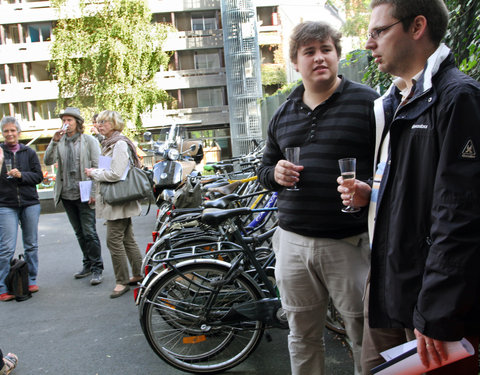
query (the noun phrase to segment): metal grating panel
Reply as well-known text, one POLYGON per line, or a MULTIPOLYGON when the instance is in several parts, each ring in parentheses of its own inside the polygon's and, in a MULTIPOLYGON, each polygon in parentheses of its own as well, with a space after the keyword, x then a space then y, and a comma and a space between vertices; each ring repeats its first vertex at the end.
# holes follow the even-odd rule
POLYGON ((229 106, 232 152, 235 157, 249 152, 252 139, 262 139, 261 116, 259 105, 259 100, 262 96, 260 61, 260 53, 258 45, 258 36, 256 16, 256 9, 252 0, 222 0, 221 4, 225 58, 227 81, 227 89, 229 106))

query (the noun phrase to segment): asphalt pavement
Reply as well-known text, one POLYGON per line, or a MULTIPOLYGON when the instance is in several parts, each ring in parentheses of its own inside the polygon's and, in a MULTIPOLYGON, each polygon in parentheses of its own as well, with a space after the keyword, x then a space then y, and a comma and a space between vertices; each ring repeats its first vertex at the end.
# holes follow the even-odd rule
MULTIPOLYGON (((185 374, 165 363, 151 350, 141 330, 132 291, 116 299, 110 299, 109 295, 115 284, 110 256, 105 241, 105 226, 103 220, 97 221, 97 230, 102 243, 102 253, 105 267, 103 284, 91 286, 88 278, 77 280, 72 275, 81 269, 81 252, 65 213, 41 214, 39 228, 39 268, 38 283, 40 290, 29 300, 22 302, 0 302, 0 346, 5 353, 14 352, 19 356, 19 364, 13 375, 39 375, 44 374, 67 375, 160 375, 185 374)), ((251 374, 274 375, 290 374, 286 330, 273 329, 269 331, 272 337, 271 343, 264 338, 258 348, 245 362, 225 373, 230 374, 251 374)), ((353 373, 353 364, 351 356, 342 338, 325 330, 327 374, 346 375, 353 373)), ((155 217, 155 207, 148 215, 133 218, 135 236, 142 252, 150 239, 155 217)), ((22 252, 20 237, 17 244, 17 254, 22 252)))

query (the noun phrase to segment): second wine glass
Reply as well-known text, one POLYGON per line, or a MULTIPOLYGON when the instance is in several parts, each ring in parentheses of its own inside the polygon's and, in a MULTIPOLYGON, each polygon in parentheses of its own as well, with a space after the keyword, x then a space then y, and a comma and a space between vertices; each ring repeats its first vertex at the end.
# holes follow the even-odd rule
MULTIPOLYGON (((287 147, 285 150, 285 154, 286 160, 296 165, 299 165, 300 153, 300 147, 287 147)), ((291 191, 298 191, 300 190, 295 183, 292 187, 287 188, 286 190, 291 191)))
MULTIPOLYGON (((6 171, 7 173, 11 171, 13 166, 13 163, 11 159, 5 159, 4 162, 6 167, 6 171)), ((7 175, 7 177, 5 178, 10 179, 14 177, 7 175)))
POLYGON ((359 208, 354 207, 353 203, 353 199, 355 192, 356 165, 356 158, 343 158, 338 161, 340 169, 341 175, 344 181, 343 184, 345 187, 349 189, 350 195, 350 202, 348 206, 341 209, 341 211, 345 213, 353 213, 361 211, 359 208))

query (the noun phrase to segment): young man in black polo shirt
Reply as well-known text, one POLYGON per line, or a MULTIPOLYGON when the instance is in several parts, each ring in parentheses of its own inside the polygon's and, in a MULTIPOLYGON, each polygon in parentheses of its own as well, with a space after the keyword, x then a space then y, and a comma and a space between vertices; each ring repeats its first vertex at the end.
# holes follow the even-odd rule
POLYGON ((274 237, 273 243, 277 258, 276 271, 277 283, 290 326, 289 345, 292 373, 309 375, 324 374, 324 352, 323 331, 329 295, 343 317, 348 335, 352 341, 356 373, 360 372, 360 357, 363 323, 362 298, 369 262, 369 251, 366 214, 343 214, 336 190, 336 179, 339 173, 338 158, 351 157, 357 158, 357 178, 367 180, 372 174, 375 134, 373 123, 373 101, 379 96, 374 90, 337 75, 341 49, 339 32, 322 22, 303 22, 294 29, 290 45, 290 57, 303 81, 275 113, 269 126, 267 145, 258 174, 261 182, 266 188, 279 191, 279 227, 274 237), (300 165, 296 166, 285 160, 285 147, 301 146, 300 165), (296 184, 300 191, 289 191, 285 189, 296 184))

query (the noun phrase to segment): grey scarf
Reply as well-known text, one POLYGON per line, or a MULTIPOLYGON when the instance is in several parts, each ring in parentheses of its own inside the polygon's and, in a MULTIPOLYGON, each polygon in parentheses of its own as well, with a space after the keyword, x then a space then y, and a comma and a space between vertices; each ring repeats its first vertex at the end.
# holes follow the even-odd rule
POLYGON ((75 181, 75 175, 77 171, 75 150, 74 144, 80 136, 80 133, 75 133, 72 137, 65 136, 66 152, 67 150, 65 165, 65 169, 69 177, 69 181, 75 181))

